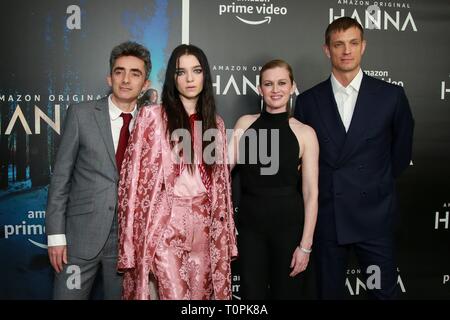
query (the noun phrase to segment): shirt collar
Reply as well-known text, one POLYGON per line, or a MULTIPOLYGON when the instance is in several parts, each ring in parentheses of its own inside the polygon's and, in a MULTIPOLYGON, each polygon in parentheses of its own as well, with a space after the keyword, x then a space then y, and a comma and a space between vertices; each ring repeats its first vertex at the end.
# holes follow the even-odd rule
POLYGON ((334 92, 339 92, 348 93, 352 89, 357 92, 359 92, 359 91, 363 77, 363 73, 361 68, 360 67, 359 71, 352 81, 351 81, 347 87, 342 86, 342 85, 336 78, 332 72, 331 76, 331 80, 332 88, 334 92))
MULTIPOLYGON (((113 121, 120 117, 121 113, 123 113, 123 112, 117 105, 116 106, 112 100, 112 95, 109 95, 108 99, 108 103, 110 119, 113 121)), ((131 112, 130 112, 133 118, 136 116, 137 110, 137 106, 136 104, 131 112)))

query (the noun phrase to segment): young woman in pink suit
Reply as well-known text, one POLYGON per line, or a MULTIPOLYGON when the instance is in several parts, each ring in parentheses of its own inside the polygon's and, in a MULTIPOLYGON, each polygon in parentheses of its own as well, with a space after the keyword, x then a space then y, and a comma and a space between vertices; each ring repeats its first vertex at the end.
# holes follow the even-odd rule
POLYGON ((162 94, 162 106, 141 107, 125 156, 119 187, 119 271, 124 272, 123 299, 150 299, 149 288, 149 275, 156 277, 159 299, 231 299, 231 259, 237 256, 236 240, 231 195, 229 167, 226 163, 226 139, 224 122, 216 113, 210 70, 206 56, 201 49, 192 45, 180 45, 173 51, 168 63, 162 94), (214 136, 214 140, 202 139, 206 130, 214 136))

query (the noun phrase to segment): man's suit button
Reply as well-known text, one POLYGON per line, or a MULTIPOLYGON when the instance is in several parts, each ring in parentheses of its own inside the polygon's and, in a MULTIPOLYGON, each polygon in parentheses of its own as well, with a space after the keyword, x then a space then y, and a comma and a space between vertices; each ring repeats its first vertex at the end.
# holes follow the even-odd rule
POLYGON ((368 194, 364 191, 362 191, 361 194, 362 197, 366 197, 367 195, 368 194))
POLYGON ((109 206, 109 209, 110 211, 114 211, 115 207, 113 206, 109 206))

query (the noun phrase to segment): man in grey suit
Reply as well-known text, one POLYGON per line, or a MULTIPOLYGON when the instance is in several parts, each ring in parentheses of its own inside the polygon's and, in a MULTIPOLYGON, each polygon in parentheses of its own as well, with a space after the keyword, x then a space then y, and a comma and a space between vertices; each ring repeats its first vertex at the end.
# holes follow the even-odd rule
POLYGON ((105 299, 121 299, 122 279, 117 272, 118 231, 117 218, 117 188, 123 155, 133 123, 132 119, 137 110, 137 99, 150 85, 148 78, 151 68, 150 52, 144 47, 134 42, 125 42, 113 48, 110 58, 110 75, 106 78, 112 92, 109 96, 98 101, 81 103, 68 108, 61 141, 57 155, 49 190, 46 217, 46 229, 48 237, 48 252, 51 264, 55 270, 54 299, 88 299, 98 270, 101 265, 105 299))

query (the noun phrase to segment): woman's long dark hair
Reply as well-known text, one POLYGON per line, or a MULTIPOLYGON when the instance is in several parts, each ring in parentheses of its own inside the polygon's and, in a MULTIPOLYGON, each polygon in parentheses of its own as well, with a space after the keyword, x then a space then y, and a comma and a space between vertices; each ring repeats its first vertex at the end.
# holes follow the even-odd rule
MULTIPOLYGON (((212 128, 217 128, 216 119, 216 107, 213 92, 212 80, 208 61, 206 56, 201 49, 193 45, 182 44, 174 49, 168 61, 164 83, 162 91, 162 107, 167 117, 167 133, 170 138, 172 134, 176 129, 186 129, 192 134, 189 117, 185 109, 179 96, 180 94, 176 87, 176 71, 179 64, 180 57, 184 55, 192 55, 197 58, 201 66, 203 74, 203 90, 200 92, 196 106, 197 119, 202 121, 202 136, 205 131, 212 128)), ((203 143, 202 152, 205 148, 206 144, 204 140, 203 143)), ((193 151, 191 145, 191 154, 193 158, 193 151)), ((193 167, 190 166, 191 171, 193 167)))

